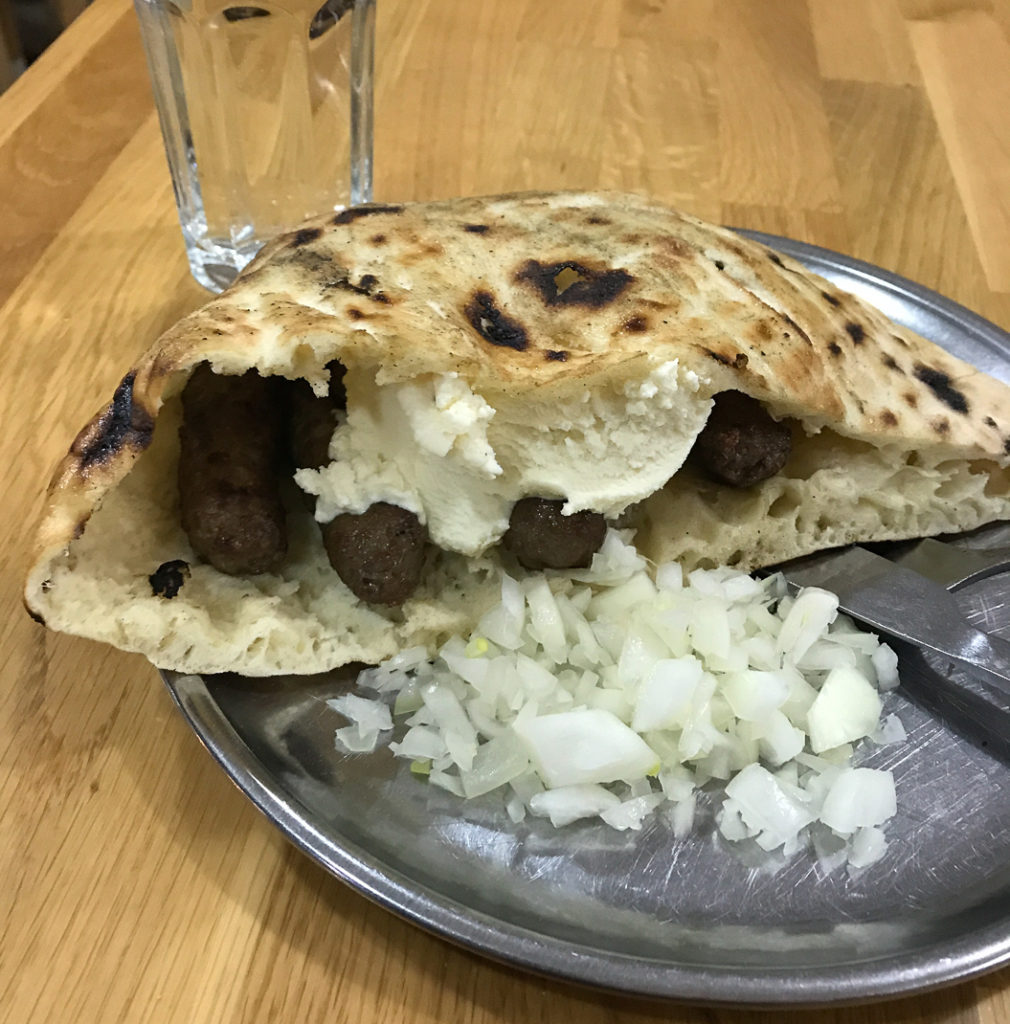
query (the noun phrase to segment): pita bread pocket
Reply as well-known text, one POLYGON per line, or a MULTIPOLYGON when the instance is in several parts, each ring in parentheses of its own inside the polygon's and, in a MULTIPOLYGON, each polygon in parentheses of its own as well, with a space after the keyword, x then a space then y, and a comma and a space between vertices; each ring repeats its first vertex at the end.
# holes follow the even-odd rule
POLYGON ((589 558, 603 520, 636 530, 635 544, 651 559, 751 569, 832 545, 958 531, 1010 516, 1010 390, 781 255, 649 200, 618 194, 534 193, 418 204, 359 207, 307 225, 269 245, 230 289, 171 328, 124 378, 108 406, 80 433, 55 473, 26 588, 27 607, 49 626, 141 652, 162 668, 257 675, 322 671, 352 661, 376 662, 407 646, 432 644, 471 625, 498 596, 497 566, 540 565, 516 537, 522 505, 552 538, 582 517, 587 536, 567 558, 589 558), (420 582, 399 604, 357 597, 332 566, 307 500, 290 485, 280 517, 285 548, 249 573, 215 569, 181 525, 179 472, 182 399, 190 379, 245 381, 331 393, 336 372, 347 406, 335 414, 327 464, 294 475, 322 523, 354 524, 378 504, 409 523, 405 545, 420 582), (721 481, 698 439, 722 416, 734 438, 721 461, 752 465, 749 420, 734 422, 733 402, 752 409, 771 439, 759 453, 760 477, 721 481))

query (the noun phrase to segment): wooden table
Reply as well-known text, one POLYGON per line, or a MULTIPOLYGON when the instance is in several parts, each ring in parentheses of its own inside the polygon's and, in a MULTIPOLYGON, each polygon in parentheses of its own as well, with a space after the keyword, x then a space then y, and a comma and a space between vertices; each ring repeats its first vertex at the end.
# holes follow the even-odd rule
MULTIPOLYGON (((139 658, 47 632, 22 613, 19 588, 31 531, 50 468, 84 420, 105 400, 128 363, 167 325, 205 298, 186 268, 134 17, 125 0, 98 0, 0 101, 0 301, 2 308, 2 464, 7 467, 0 540, 0 759, 0 1019, 9 1022, 233 1022, 730 1021, 745 1014, 656 1006, 548 982, 485 962, 399 921, 335 881, 289 846, 213 764, 174 708, 152 669, 139 658)), ((497 0, 380 0, 375 197, 390 200, 535 187, 624 187, 646 191, 709 219, 786 234, 852 254, 928 284, 1010 329, 1010 0, 497 0)), ((882 1006, 814 1012, 796 1018, 825 1024, 884 1020, 1010 1023, 1010 969, 958 987, 882 1006)))

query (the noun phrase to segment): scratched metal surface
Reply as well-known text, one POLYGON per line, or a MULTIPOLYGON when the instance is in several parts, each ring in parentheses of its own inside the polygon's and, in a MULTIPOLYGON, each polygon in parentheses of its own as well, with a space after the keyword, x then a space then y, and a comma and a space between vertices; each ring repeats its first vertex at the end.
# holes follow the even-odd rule
MULTIPOLYGON (((886 857, 854 878, 843 868, 827 875, 808 854, 775 864, 726 847, 713 830, 714 795, 708 795, 695 836, 678 843, 661 816, 637 833, 618 833, 593 824, 575 824, 557 833, 538 820, 512 825, 495 795, 467 804, 415 778, 386 751, 347 757, 334 748, 334 730, 344 722, 323 703, 349 686, 347 674, 263 681, 165 676, 176 701, 214 756, 283 833, 333 873, 393 911, 472 949, 534 971, 643 995, 739 1005, 811 1005, 887 996, 942 985, 1010 961, 1010 751, 983 749, 960 736, 956 718, 945 724, 924 703, 931 672, 945 673, 944 665, 904 664, 904 689, 888 696, 884 711, 898 714, 908 733, 907 743, 872 750, 862 763, 893 770, 899 797, 899 814, 889 825, 886 857)), ((889 315, 998 376, 1010 380, 1010 337, 933 293, 855 261, 783 239, 756 235, 885 310, 889 315)), ((959 595, 967 611, 982 627, 1010 636, 1010 575, 991 578, 959 595)), ((1010 543, 1010 530, 1000 527, 958 541, 972 547, 1010 543)))

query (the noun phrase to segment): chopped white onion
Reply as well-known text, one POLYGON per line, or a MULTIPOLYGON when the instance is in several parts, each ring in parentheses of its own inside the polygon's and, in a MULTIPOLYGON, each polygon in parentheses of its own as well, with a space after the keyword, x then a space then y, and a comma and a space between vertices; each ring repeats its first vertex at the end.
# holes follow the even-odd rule
POLYGON ((526 747, 539 775, 549 787, 556 788, 591 783, 606 783, 645 776, 659 771, 659 759, 640 736, 612 713, 598 708, 593 708, 540 716, 515 727, 515 732, 526 747))
MULTIPOLYGON (((726 784, 716 818, 721 837, 791 854, 809 843, 825 871, 846 863, 860 871, 882 857, 887 845, 881 827, 896 811, 891 773, 852 765, 853 745, 869 736, 878 744, 903 741, 904 729, 893 714, 881 724, 881 691, 897 685, 896 659, 892 651, 838 612, 836 596, 813 587, 789 597, 780 575, 757 580, 729 568, 692 571, 686 578, 677 564, 649 568, 625 534, 611 529, 588 571, 531 575, 520 581, 502 573, 500 603, 485 613, 473 635, 451 637, 433 659, 414 647, 361 674, 360 685, 394 696, 394 712, 404 723, 403 736, 389 748, 435 784, 465 799, 500 791, 510 820, 519 823, 532 814, 560 827, 592 817, 616 829, 637 829, 659 808, 677 840, 691 834, 699 811, 698 790, 718 779, 726 784)), ((372 749, 391 724, 387 703, 348 694, 329 703, 353 724, 338 731, 337 744, 348 750, 372 749)))
POLYGON ((866 768, 844 768, 832 784, 824 800, 819 818, 837 833, 845 835, 850 834, 861 828, 880 825, 896 813, 896 796, 892 772, 866 768))
POLYGON ((533 795, 528 803, 532 813, 550 818, 552 824, 556 827, 561 827, 581 818, 597 816, 613 808, 620 806, 621 802, 618 796, 601 785, 587 784, 565 786, 549 789, 533 795))
POLYGON ((812 752, 819 754, 845 743, 864 738, 875 730, 880 717, 881 705, 879 695, 870 682, 853 667, 843 666, 831 670, 807 714, 808 730, 812 752))

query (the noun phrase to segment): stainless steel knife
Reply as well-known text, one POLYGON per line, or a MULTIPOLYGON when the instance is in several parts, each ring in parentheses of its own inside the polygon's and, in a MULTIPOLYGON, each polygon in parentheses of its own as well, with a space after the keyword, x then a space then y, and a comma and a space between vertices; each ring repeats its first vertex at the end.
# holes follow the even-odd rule
MULTIPOLYGON (((874 630, 946 658, 985 684, 988 691, 998 696, 1010 715, 1010 642, 971 626, 947 587, 910 568, 861 547, 855 546, 794 560, 777 567, 792 587, 818 586, 833 592, 839 596, 840 609, 874 630)), ((943 566, 935 563, 939 578, 954 576, 951 586, 962 585, 965 579, 976 579, 995 570, 991 556, 983 567, 965 556, 960 563, 945 544, 950 561, 943 566)), ((919 556, 925 568, 936 551, 928 549, 919 556)), ((1005 565, 1005 558, 996 565, 1005 565)))

